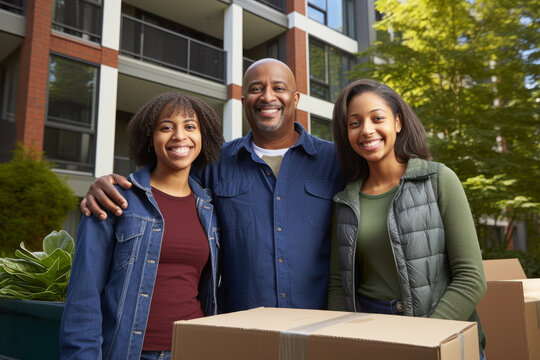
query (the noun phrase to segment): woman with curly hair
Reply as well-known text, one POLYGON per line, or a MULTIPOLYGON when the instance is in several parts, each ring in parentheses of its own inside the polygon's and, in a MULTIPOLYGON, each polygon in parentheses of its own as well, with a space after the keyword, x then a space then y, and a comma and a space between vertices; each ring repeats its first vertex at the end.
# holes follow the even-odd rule
MULTIPOLYGON (((343 89, 336 102, 333 115, 333 129, 339 160, 347 181, 346 189, 334 196, 335 208, 328 299, 330 309, 439 318, 445 319, 479 321, 475 308, 486 290, 481 254, 472 217, 464 191, 456 174, 442 164, 430 161, 425 131, 420 121, 413 111, 397 93, 389 87, 372 80, 356 80, 343 89)), ((478 321, 482 357, 485 337, 478 321)))
POLYGON ((143 168, 129 176, 133 185, 130 190, 118 189, 131 206, 120 217, 108 216, 104 222, 95 217, 83 217, 77 233, 76 249, 62 322, 60 339, 62 359, 170 359, 173 321, 211 315, 217 312, 216 294, 218 259, 218 234, 217 223, 209 192, 188 176, 192 167, 201 167, 219 159, 223 139, 221 122, 214 110, 206 103, 194 97, 176 92, 167 92, 148 101, 134 116, 128 125, 130 158, 143 168))

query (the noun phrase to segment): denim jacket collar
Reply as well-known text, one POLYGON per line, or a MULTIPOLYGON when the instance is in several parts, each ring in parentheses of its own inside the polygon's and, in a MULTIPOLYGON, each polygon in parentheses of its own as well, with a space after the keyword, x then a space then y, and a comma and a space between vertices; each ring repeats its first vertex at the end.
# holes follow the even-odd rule
MULTIPOLYGON (((136 172, 129 175, 128 179, 137 187, 144 191, 148 194, 151 195, 150 175, 151 173, 149 166, 145 166, 136 172)), ((195 196, 200 199, 204 201, 208 202, 212 201, 211 190, 202 188, 199 183, 190 176, 188 179, 189 184, 195 196)))

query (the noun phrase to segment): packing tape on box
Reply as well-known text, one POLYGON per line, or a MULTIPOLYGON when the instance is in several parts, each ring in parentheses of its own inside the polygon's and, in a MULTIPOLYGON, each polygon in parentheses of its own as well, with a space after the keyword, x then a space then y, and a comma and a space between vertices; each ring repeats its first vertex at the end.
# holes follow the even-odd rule
MULTIPOLYGON (((370 314, 365 313, 352 313, 334 318, 305 325, 280 332, 279 360, 305 360, 308 338, 310 334, 317 330, 341 323, 367 316, 370 314)), ((459 333, 460 351, 460 359, 465 360, 465 337, 463 333, 459 333)), ((538 324, 540 329, 540 307, 540 302, 536 302, 537 308, 538 324)))
POLYGON ((540 329, 540 301, 536 301, 536 312, 537 324, 537 328, 540 329))
POLYGON ((280 334, 279 360, 304 360, 306 352, 308 336, 315 331, 330 326, 362 317, 368 316, 366 314, 358 313, 351 313, 346 315, 293 328, 286 331, 282 331, 280 334))
POLYGON ((465 337, 463 333, 461 333, 459 334, 460 350, 460 356, 461 360, 465 360, 465 337))

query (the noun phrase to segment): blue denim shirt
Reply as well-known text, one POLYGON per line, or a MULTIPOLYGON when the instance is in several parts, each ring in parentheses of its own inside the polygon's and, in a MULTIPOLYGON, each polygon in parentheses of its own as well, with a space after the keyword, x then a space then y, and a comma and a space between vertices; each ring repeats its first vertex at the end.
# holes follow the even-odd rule
POLYGON ((271 169, 253 150, 251 131, 246 136, 224 144, 220 161, 207 167, 204 173, 202 183, 213 191, 216 212, 220 220, 222 240, 220 260, 221 267, 220 312, 227 312, 252 308, 260 306, 321 309, 326 307, 327 287, 329 266, 331 210, 333 196, 344 187, 344 179, 339 167, 334 144, 309 135, 302 126, 295 122, 295 130, 301 134, 298 142, 284 154, 278 177, 275 177, 271 169))
MULTIPOLYGON (((149 168, 144 168, 130 176, 133 186, 131 190, 118 189, 130 204, 121 217, 109 215, 104 222, 95 217, 83 217, 76 239, 76 248, 61 326, 60 341, 62 359, 138 359, 141 353, 159 259, 164 222, 151 191, 149 168)), ((199 296, 204 313, 209 316, 217 312, 216 298, 217 276, 218 230, 210 195, 190 178, 189 183, 196 198, 196 205, 200 221, 208 239, 210 251, 209 261, 202 273, 199 288, 199 296)))

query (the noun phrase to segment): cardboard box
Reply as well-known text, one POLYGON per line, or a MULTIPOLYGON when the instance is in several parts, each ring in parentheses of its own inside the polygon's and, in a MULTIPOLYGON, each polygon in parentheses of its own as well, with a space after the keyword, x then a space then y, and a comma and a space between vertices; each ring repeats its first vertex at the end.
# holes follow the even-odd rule
POLYGON ((315 310, 275 308, 258 308, 250 310, 185 321, 175 321, 173 333, 172 358, 176 360, 208 360, 223 359, 246 360, 319 360, 338 359, 342 360, 355 359, 385 360, 389 359, 412 360, 466 360, 479 358, 477 327, 476 323, 400 316, 315 310))
POLYGON ((487 343, 485 351, 487 359, 492 360, 522 359, 527 360, 540 359, 540 279, 527 279, 518 259, 503 259, 499 260, 484 260, 484 267, 488 288, 477 309, 487 339, 487 343))

